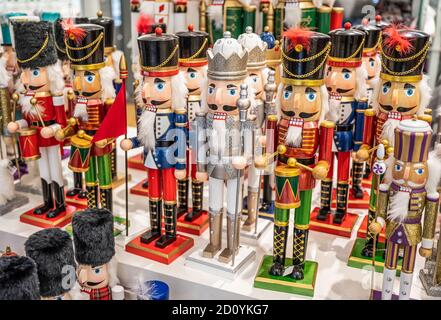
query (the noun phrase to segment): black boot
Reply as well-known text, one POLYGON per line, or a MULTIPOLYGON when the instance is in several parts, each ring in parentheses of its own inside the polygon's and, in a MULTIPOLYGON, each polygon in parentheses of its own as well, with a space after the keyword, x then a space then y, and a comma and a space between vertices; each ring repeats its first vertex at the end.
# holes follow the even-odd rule
POLYGON ((48 218, 54 218, 58 216, 66 211, 65 201, 64 194, 64 186, 59 186, 57 182, 52 182, 52 187, 55 197, 55 206, 54 210, 49 211, 46 216, 48 218))
POLYGON ((113 212, 113 189, 111 188, 107 188, 109 189, 100 189, 101 201, 101 207, 104 208, 108 209, 109 211, 113 212))
POLYGON ((347 210, 348 197, 348 193, 349 185, 347 184, 339 183, 337 186, 337 209, 334 215, 333 220, 333 224, 336 224, 341 225, 344 220, 346 216, 347 210))
POLYGON ((293 269, 291 277, 296 280, 304 280, 304 270, 306 253, 307 247, 309 230, 305 230, 297 229, 295 226, 294 230, 293 241, 293 269))
POLYGON ((148 184, 149 186, 148 181, 148 179, 147 179, 143 182, 142 187, 142 188, 147 189, 148 189, 148 184))
MULTIPOLYGON (((74 172, 73 174, 74 188, 71 189, 67 191, 66 196, 70 197, 74 197, 78 195, 79 195, 82 190, 82 173, 74 172)), ((87 193, 86 196, 87 198, 87 193)))
POLYGON ((162 202, 161 200, 149 200, 150 225, 150 230, 145 233, 141 236, 141 243, 148 244, 161 236, 162 202))
POLYGON ((98 208, 98 186, 96 185, 92 186, 86 186, 87 198, 87 207, 90 208, 98 208))
POLYGON ((44 204, 42 206, 38 207, 34 210, 34 214, 38 215, 42 215, 46 213, 54 207, 53 197, 52 193, 51 186, 46 180, 42 179, 41 179, 44 204))
POLYGON ((160 237, 155 244, 155 246, 162 249, 165 248, 174 242, 176 239, 177 231, 176 233, 177 223, 177 208, 176 204, 164 204, 164 216, 165 234, 160 237))
POLYGON ((177 181, 178 195, 178 201, 179 207, 177 211, 177 216, 178 218, 184 215, 188 212, 188 196, 189 182, 187 178, 185 178, 185 179, 177 181))
POLYGON ((322 221, 326 221, 328 217, 329 214, 331 214, 331 205, 332 185, 332 181, 327 180, 329 181, 322 180, 321 183, 321 197, 320 199, 321 203, 319 211, 317 216, 317 220, 322 221))
POLYGON ((203 189, 204 185, 203 182, 197 181, 192 181, 192 211, 185 216, 185 221, 190 222, 192 222, 198 218, 202 215, 203 201, 203 189))
POLYGON ((361 255, 368 258, 372 258, 373 254, 374 237, 377 237, 377 241, 378 239, 378 235, 373 235, 369 230, 370 223, 371 224, 375 218, 375 214, 376 213, 371 210, 369 210, 368 215, 368 220, 366 236, 366 241, 364 246, 361 252, 361 255))
POLYGON ((269 175, 264 175, 263 180, 263 190, 261 207, 259 208, 259 212, 262 212, 269 213, 272 207, 272 189, 270 181, 271 176, 269 175))
POLYGON ((363 170, 364 163, 360 162, 355 162, 354 160, 353 164, 352 173, 352 187, 351 191, 353 195, 354 198, 358 199, 362 199, 364 194, 364 192, 362 188, 363 170))
POLYGON ((363 179, 368 179, 370 176, 371 172, 371 168, 369 164, 370 163, 365 163, 364 173, 363 175, 363 179))
POLYGON ((284 226, 280 226, 274 225, 273 251, 273 264, 269 270, 269 274, 276 276, 283 276, 285 270, 285 266, 286 248, 288 235, 289 227, 288 225, 284 226))

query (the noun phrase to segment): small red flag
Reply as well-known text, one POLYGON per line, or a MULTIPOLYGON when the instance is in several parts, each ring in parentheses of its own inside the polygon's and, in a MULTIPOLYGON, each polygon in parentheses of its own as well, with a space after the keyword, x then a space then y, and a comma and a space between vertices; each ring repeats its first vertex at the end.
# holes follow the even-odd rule
POLYGON ((127 124, 126 101, 126 94, 125 81, 123 81, 122 85, 116 98, 113 104, 104 119, 99 129, 94 136, 92 142, 96 142, 101 140, 120 137, 119 136, 127 134, 127 124))

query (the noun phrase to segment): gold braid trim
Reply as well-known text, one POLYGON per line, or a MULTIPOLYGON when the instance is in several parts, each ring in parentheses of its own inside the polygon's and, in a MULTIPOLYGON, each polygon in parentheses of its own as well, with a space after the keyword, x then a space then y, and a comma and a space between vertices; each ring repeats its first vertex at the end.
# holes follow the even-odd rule
POLYGON ((17 61, 22 64, 29 62, 37 58, 47 46, 49 41, 49 35, 47 34, 45 39, 40 49, 33 55, 30 58, 26 59, 19 59, 17 56, 17 61))
POLYGON ((307 78, 313 75, 320 70, 325 63, 326 63, 328 55, 330 51, 330 46, 328 46, 326 51, 325 56, 322 61, 316 68, 309 72, 305 74, 301 75, 296 75, 289 71, 284 63, 282 63, 283 70, 291 77, 301 79, 307 78))
POLYGON ((286 55, 285 51, 281 47, 282 57, 291 62, 308 62, 314 60, 318 58, 329 51, 330 47, 331 47, 331 43, 328 43, 326 47, 320 52, 310 57, 309 57, 302 59, 295 59, 290 57, 286 55))
POLYGON ((183 58, 179 59, 180 62, 184 62, 189 61, 194 59, 202 52, 206 45, 208 41, 208 40, 206 37, 202 45, 195 54, 194 53, 191 57, 187 58, 183 58))
POLYGON ((383 49, 382 45, 380 48, 380 49, 383 56, 388 60, 395 62, 405 62, 409 61, 414 60, 428 51, 431 43, 432 42, 428 41, 427 42, 421 51, 412 56, 403 58, 394 58, 387 55, 383 49))
POLYGON ((84 47, 78 48, 74 48, 72 49, 72 47, 68 45, 67 40, 65 40, 66 48, 66 53, 69 59, 73 62, 81 62, 86 60, 92 56, 97 50, 100 44, 100 43, 104 37, 104 33, 101 33, 99 37, 90 44, 84 47), (93 44, 96 44, 92 51, 85 56, 81 58, 77 59, 70 56, 69 50, 83 50, 90 48, 93 44))
POLYGON ((365 39, 363 39, 360 45, 357 49, 351 56, 344 58, 339 58, 330 56, 329 58, 331 61, 340 62, 345 62, 353 59, 363 48, 365 41, 365 39))
POLYGON ((97 43, 104 37, 104 33, 102 32, 94 41, 87 45, 82 47, 73 47, 68 44, 67 39, 63 40, 65 41, 66 48, 67 48, 72 51, 78 51, 85 50, 93 46, 97 43))
MULTIPOLYGON (((383 58, 382 60, 382 65, 384 69, 385 70, 390 74, 396 76, 404 76, 409 74, 416 70, 425 60, 429 49, 429 47, 427 47, 417 55, 422 55, 420 59, 416 65, 410 69, 402 72, 395 72, 391 70, 385 65, 384 60, 383 58)), ((387 59, 387 58, 385 55, 384 57, 387 59)))
POLYGON ((142 70, 146 71, 150 71, 154 70, 158 68, 160 68, 167 64, 174 56, 179 48, 179 47, 177 44, 174 49, 170 55, 165 61, 160 64, 156 66, 141 66, 142 70))

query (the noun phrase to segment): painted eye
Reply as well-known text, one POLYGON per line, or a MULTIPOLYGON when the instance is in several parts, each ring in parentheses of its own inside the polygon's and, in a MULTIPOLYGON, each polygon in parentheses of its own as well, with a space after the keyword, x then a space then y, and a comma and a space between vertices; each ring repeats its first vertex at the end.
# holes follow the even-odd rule
POLYGON ((215 89, 213 87, 209 87, 208 90, 208 94, 211 95, 214 93, 215 89))
POLYGON ((198 76, 197 75, 195 72, 190 72, 189 74, 189 78, 194 79, 198 76))
POLYGON ((343 77, 346 81, 347 80, 351 79, 351 73, 347 72, 343 72, 343 77))
POLYGON ((383 95, 386 95, 390 90, 390 86, 385 84, 384 86, 383 84, 382 91, 383 95))
POLYGON ((370 61, 370 67, 373 68, 375 67, 375 61, 370 61))
POLYGON ((233 96, 235 96, 237 91, 236 89, 229 89, 228 91, 228 95, 233 96))
POLYGON ((156 86, 155 87, 157 91, 163 91, 165 88, 165 83, 158 83, 154 85, 156 86))
POLYGON ((424 169, 422 168, 417 168, 416 170, 415 168, 415 173, 418 175, 423 175, 424 173, 424 169))
POLYGON ((34 69, 32 72, 32 76, 35 77, 41 76, 40 75, 40 70, 38 69, 34 69))
POLYGON ((258 81, 258 77, 253 77, 252 79, 254 83, 257 83, 258 81))
POLYGON ((400 172, 398 171, 402 171, 402 166, 400 164, 396 164, 394 168, 396 170, 394 171, 400 172))
POLYGON ((86 82, 91 83, 93 83, 95 79, 95 76, 93 75, 87 75, 85 78, 86 82))
POLYGON ((411 97, 414 95, 415 91, 414 89, 410 88, 406 89, 405 92, 406 96, 411 97))
POLYGON ((96 268, 95 270, 94 268, 94 273, 96 274, 100 274, 101 273, 101 269, 100 268, 96 268))
POLYGON ((307 100, 311 102, 315 101, 317 97, 317 94, 315 93, 308 93, 306 96, 307 100))
POLYGON ((291 91, 285 90, 283 94, 284 99, 287 100, 291 97, 292 93, 291 91))

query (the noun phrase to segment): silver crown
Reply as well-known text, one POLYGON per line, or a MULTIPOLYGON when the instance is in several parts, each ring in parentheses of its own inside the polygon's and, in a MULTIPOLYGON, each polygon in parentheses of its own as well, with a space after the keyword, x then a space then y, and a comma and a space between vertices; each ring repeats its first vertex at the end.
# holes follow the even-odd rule
POLYGON ((239 35, 238 41, 243 47, 247 49, 249 53, 248 58, 248 69, 260 69, 266 66, 266 57, 267 43, 261 40, 260 36, 253 32, 252 27, 246 27, 246 33, 239 35))
POLYGON ((215 80, 240 80, 246 78, 247 74, 248 51, 235 39, 231 37, 231 32, 224 32, 223 38, 217 40, 212 49, 208 49, 207 53, 208 61, 208 78, 215 80))

